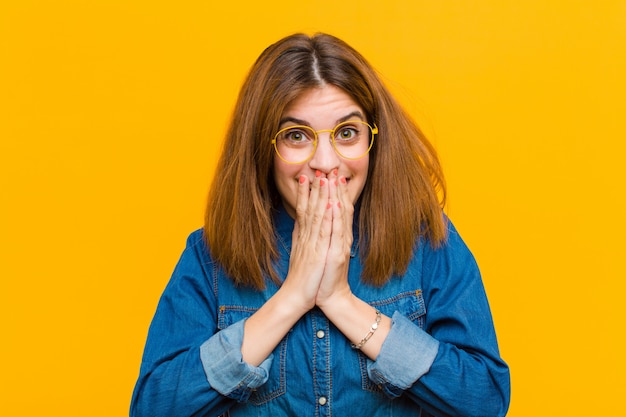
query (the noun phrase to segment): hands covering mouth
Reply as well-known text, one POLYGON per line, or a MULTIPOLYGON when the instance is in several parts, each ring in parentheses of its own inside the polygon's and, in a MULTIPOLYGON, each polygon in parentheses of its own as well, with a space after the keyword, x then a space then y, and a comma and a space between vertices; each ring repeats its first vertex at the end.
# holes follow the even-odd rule
POLYGON ((312 181, 305 175, 301 175, 298 180, 298 191, 296 203, 296 214, 289 274, 285 285, 294 284, 304 304, 310 309, 317 304, 320 308, 338 294, 350 293, 347 281, 347 275, 353 236, 352 237, 353 205, 347 187, 348 181, 345 177, 339 176, 336 168, 327 175, 317 170, 312 181))

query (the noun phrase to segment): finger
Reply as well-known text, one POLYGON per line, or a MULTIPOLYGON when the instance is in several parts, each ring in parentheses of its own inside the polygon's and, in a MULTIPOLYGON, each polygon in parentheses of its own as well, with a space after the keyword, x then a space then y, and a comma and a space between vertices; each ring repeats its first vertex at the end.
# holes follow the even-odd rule
POLYGON ((341 218, 343 219, 346 232, 346 236, 347 242, 350 246, 352 243, 352 228, 354 209, 353 203, 350 197, 347 186, 347 179, 343 176, 338 179, 338 188, 339 202, 341 210, 341 218))
POLYGON ((346 223, 344 213, 343 206, 337 198, 331 205, 332 209, 332 232, 331 249, 335 254, 339 254, 342 252, 343 246, 345 243, 346 223))
POLYGON ((353 209, 353 203, 349 194, 347 182, 346 178, 342 176, 338 180, 338 191, 340 202, 341 200, 342 207, 350 213, 352 213, 353 209))
POLYGON ((347 186, 347 181, 345 177, 346 176, 342 176, 337 178, 338 189, 339 201, 341 201, 342 206, 351 205, 352 205, 349 194, 347 186))
POLYGON ((316 211, 315 211, 318 206, 321 197, 320 196, 321 181, 322 179, 321 173, 318 169, 315 174, 315 177, 310 185, 310 191, 308 204, 307 209, 307 220, 309 223, 314 215, 318 215, 316 211))
MULTIPOLYGON (((299 226, 299 233, 302 244, 313 245, 314 250, 327 250, 328 241, 325 249, 317 248, 317 243, 321 233, 324 237, 330 234, 330 223, 332 221, 332 213, 327 213, 328 209, 328 179, 323 177, 318 170, 315 177, 310 185, 311 189, 307 199, 302 198, 302 204, 299 212, 305 213, 300 216, 299 226), (322 229, 325 219, 329 224, 325 229, 322 229), (328 216, 327 220, 324 216, 328 216)), ((306 190, 299 190, 304 195, 306 190)), ((307 183, 301 185, 303 188, 307 183)))
POLYGON ((329 233, 332 233, 330 244, 332 245, 336 240, 340 239, 342 228, 338 228, 337 224, 341 218, 340 207, 338 185, 339 185, 338 178, 338 169, 334 169, 327 174, 328 184, 328 197, 327 208, 331 217, 331 221, 329 233))
POLYGON ((310 182, 307 176, 301 175, 299 178, 299 183, 297 192, 296 205, 296 226, 303 227, 306 221, 306 218, 309 201, 310 189, 310 182))
POLYGON ((321 180, 319 210, 323 209, 320 227, 319 230, 319 246, 320 250, 327 251, 330 244, 333 221, 333 215, 332 206, 329 197, 331 185, 328 179, 321 180))
POLYGON ((330 235, 330 224, 332 221, 332 212, 330 211, 329 198, 329 182, 327 178, 320 178, 316 180, 319 184, 316 200, 309 205, 312 214, 310 220, 311 233, 323 238, 324 238, 330 235))
POLYGON ((339 201, 339 194, 338 187, 339 183, 338 182, 337 169, 334 169, 328 176, 330 188, 329 186, 329 200, 330 204, 334 204, 339 201))

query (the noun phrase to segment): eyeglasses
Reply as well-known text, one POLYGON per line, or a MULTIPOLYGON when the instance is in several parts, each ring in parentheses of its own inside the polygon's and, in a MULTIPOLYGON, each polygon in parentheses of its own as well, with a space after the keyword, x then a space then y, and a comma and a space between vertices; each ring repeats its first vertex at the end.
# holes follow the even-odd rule
POLYGON ((378 128, 362 121, 357 120, 340 123, 331 130, 321 130, 315 131, 311 127, 302 125, 290 126, 280 130, 273 138, 272 143, 279 158, 289 164, 299 164, 308 161, 315 153, 318 142, 318 134, 324 132, 330 132, 330 138, 333 146, 338 155, 345 159, 354 160, 364 157, 372 147, 375 135, 378 134, 378 128))

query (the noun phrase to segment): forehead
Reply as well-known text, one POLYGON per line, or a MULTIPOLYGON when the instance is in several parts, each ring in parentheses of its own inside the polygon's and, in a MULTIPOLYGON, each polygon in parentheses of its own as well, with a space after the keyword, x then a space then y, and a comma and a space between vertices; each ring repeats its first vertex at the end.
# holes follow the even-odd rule
POLYGON ((335 86, 329 85, 306 90, 286 106, 282 114, 282 118, 294 118, 305 121, 313 122, 317 120, 325 120, 336 121, 342 118, 348 114, 357 112, 363 115, 363 110, 353 98, 343 90, 335 86))

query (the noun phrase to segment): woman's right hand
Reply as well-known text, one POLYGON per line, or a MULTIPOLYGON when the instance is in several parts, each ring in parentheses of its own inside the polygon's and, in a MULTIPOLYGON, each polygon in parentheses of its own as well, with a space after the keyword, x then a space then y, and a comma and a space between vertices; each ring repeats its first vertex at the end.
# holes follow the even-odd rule
POLYGON ((332 226, 332 211, 329 201, 329 180, 321 176, 318 171, 314 180, 310 182, 309 177, 302 175, 299 179, 298 193, 296 204, 296 214, 295 225, 292 238, 292 246, 288 273, 281 290, 288 291, 296 298, 307 311, 315 306, 316 298, 325 267, 331 238, 332 226))
POLYGON ((332 211, 329 205, 329 188, 328 179, 318 174, 312 182, 305 176, 300 176, 296 206, 296 215, 288 273, 282 286, 270 299, 245 322, 243 342, 241 348, 243 360, 258 367, 268 356, 298 319, 315 306, 316 297, 324 271, 329 248, 332 223, 332 211))

